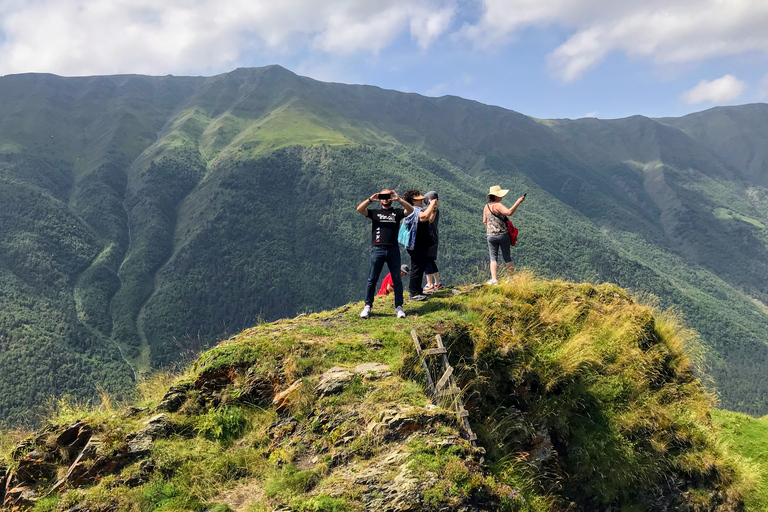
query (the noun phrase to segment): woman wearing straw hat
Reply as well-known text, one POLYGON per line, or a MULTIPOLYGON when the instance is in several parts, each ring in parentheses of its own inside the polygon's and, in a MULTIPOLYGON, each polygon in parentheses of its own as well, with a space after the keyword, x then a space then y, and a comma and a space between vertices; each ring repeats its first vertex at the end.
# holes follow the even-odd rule
POLYGON ((510 277, 513 275, 514 269, 510 253, 510 237, 505 220, 502 216, 511 216, 525 199, 525 195, 519 198, 511 208, 506 207, 500 202, 508 193, 509 189, 503 189, 499 186, 491 186, 487 196, 488 202, 483 212, 483 222, 486 227, 490 258, 491 279, 486 284, 493 285, 498 284, 497 273, 498 264, 497 257, 500 248, 510 277))

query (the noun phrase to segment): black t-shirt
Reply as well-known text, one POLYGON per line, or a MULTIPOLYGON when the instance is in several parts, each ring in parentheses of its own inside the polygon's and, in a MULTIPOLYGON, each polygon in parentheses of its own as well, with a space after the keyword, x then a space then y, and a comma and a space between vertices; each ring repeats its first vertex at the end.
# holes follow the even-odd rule
POLYGON ((398 245, 397 239, 400 223, 405 216, 404 209, 400 208, 395 209, 392 208, 388 209, 367 209, 368 216, 372 221, 372 246, 379 246, 390 247, 398 245))

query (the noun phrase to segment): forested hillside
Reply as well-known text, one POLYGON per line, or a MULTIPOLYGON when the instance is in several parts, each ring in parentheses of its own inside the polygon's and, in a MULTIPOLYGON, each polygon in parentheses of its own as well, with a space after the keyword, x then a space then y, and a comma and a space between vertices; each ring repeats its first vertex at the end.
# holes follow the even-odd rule
POLYGON ((497 183, 529 198, 514 217, 522 235, 515 251, 516 263, 549 277, 614 282, 637 293, 656 295, 662 307, 677 306, 703 338, 712 375, 725 407, 755 414, 768 413, 768 383, 763 379, 768 363, 768 217, 766 105, 721 108, 677 119, 538 120, 511 111, 453 97, 431 98, 371 87, 321 83, 272 65, 208 78, 127 76, 64 78, 48 75, 19 75, 0 77, 0 367, 13 369, 0 373, 0 418, 16 422, 46 395, 94 396, 97 384, 118 393, 129 390, 136 375, 173 362, 255 322, 331 307, 361 298, 367 269, 368 222, 353 210, 359 202, 382 187, 436 189, 441 193, 441 275, 450 282, 474 272, 488 260, 480 214, 487 187, 497 183))

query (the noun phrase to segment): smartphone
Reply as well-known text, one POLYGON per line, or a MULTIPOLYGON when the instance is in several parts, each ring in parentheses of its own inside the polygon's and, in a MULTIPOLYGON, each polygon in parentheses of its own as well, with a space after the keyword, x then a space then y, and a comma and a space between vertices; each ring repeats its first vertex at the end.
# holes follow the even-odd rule
POLYGON ((387 193, 382 193, 378 194, 378 199, 381 200, 387 200, 391 199, 391 194, 387 193))

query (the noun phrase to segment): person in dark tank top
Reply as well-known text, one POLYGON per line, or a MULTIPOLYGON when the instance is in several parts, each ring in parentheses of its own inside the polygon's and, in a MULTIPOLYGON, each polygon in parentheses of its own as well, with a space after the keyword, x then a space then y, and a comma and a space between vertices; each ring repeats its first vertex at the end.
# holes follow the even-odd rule
MULTIPOLYGON (((426 208, 420 209, 414 248, 407 251, 411 257, 411 267, 409 283, 409 289, 410 299, 414 301, 426 300, 427 296, 423 292, 422 283, 423 277, 430 259, 428 254, 430 249, 434 243, 431 235, 429 226, 435 219, 437 211, 437 205, 438 201, 435 198, 426 208)), ((419 190, 410 190, 405 192, 404 197, 405 201, 411 204, 415 207, 422 208, 424 196, 420 194, 419 190)))
MULTIPOLYGON (((437 265, 437 260, 439 244, 439 232, 438 228, 441 213, 439 209, 436 209, 435 217, 434 221, 430 224, 430 233, 432 237, 433 244, 428 251, 428 260, 425 273, 427 283, 423 293, 432 293, 444 287, 439 278, 439 269, 437 265)), ((424 193, 424 203, 427 207, 432 200, 438 200, 438 194, 435 190, 424 193)))

